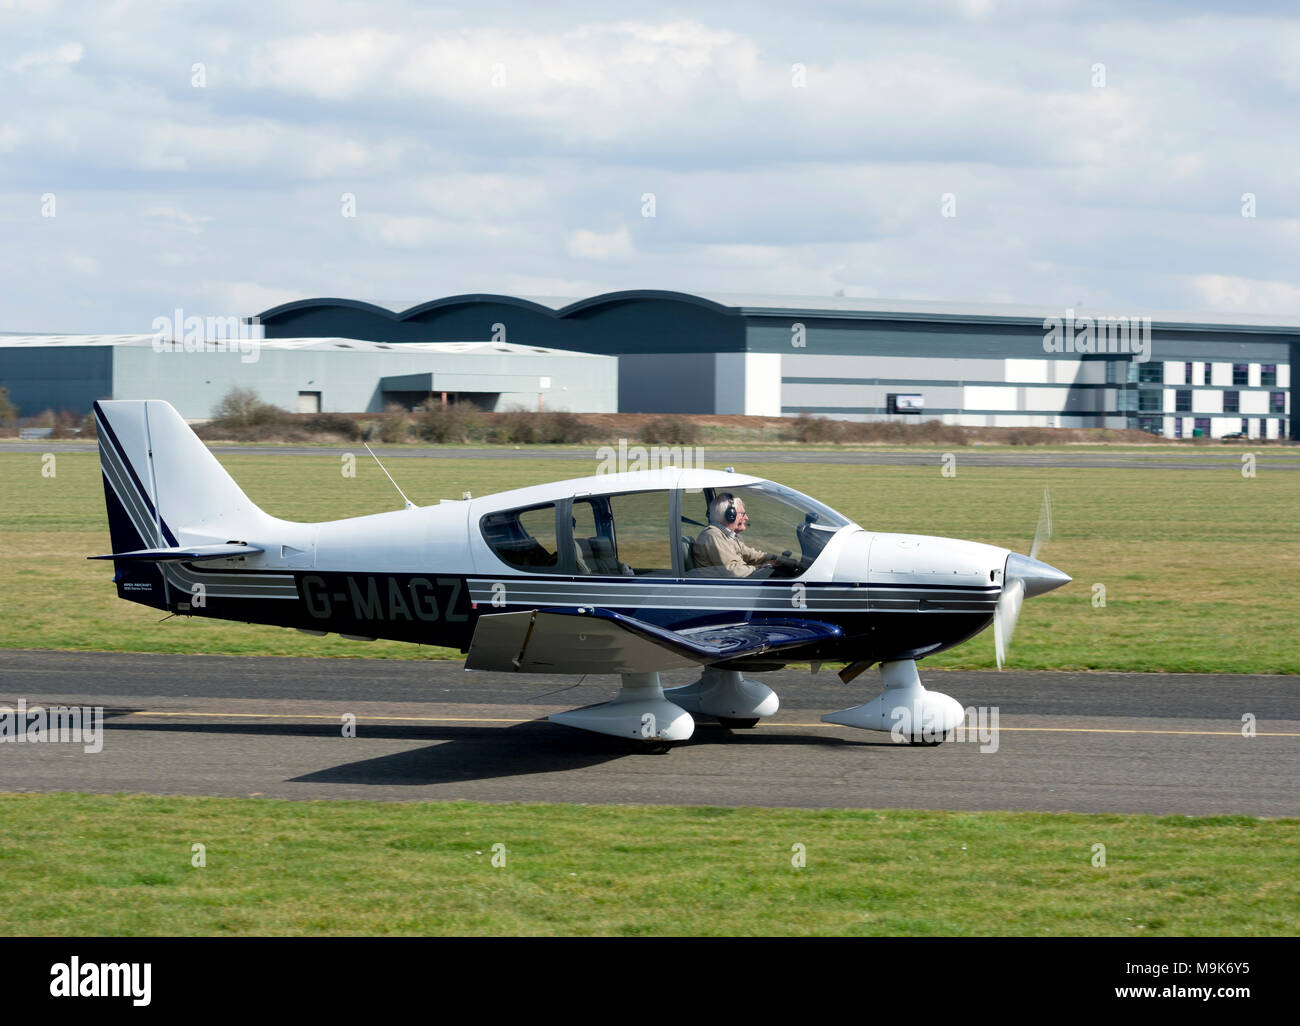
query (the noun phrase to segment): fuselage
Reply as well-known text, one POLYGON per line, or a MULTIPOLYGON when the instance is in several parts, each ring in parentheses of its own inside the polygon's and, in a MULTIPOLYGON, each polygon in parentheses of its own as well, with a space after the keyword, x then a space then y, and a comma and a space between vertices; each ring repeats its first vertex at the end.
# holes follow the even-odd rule
POLYGON ((154 528, 162 542, 187 546, 241 541, 264 550, 256 555, 201 562, 115 563, 120 597, 180 613, 345 635, 468 649, 480 616, 531 609, 596 605, 672 630, 782 616, 821 621, 842 627, 842 638, 735 664, 760 669, 794 661, 915 659, 958 644, 990 625, 1002 585, 1009 549, 938 537, 872 532, 810 498, 762 479, 727 472, 670 468, 563 481, 472 499, 322 523, 291 523, 260 512, 241 523, 238 540, 221 521, 152 525, 144 508, 122 510, 143 538, 154 528), (696 563, 693 541, 707 525, 707 509, 715 495, 742 494, 756 526, 739 538, 746 544, 785 560, 735 578, 696 563))

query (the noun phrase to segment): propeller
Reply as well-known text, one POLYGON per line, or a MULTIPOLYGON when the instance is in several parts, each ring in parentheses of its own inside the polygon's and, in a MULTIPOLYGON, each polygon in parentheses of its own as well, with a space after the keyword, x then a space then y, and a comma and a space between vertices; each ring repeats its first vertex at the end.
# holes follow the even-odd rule
POLYGON ((994 610, 994 634, 996 659, 999 670, 1003 667, 1025 596, 1041 594, 1069 582, 1071 578, 1037 559, 1042 544, 1052 536, 1050 494, 1045 486, 1039 517, 1028 557, 1013 553, 1008 557, 1005 568, 1003 589, 994 610))

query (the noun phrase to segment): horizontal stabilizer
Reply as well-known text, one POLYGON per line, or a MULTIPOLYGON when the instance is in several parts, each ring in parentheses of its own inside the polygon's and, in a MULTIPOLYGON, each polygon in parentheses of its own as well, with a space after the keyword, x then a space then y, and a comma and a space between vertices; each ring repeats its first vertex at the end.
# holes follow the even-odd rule
POLYGON ((673 631, 605 609, 586 607, 545 609, 480 616, 465 664, 467 669, 512 672, 630 673, 653 672, 710 664, 771 651, 779 651, 842 636, 841 627, 810 620, 770 619, 673 631))
POLYGON ((178 560, 195 561, 230 558, 257 554, 265 551, 259 547, 238 543, 228 543, 185 547, 145 549, 87 557, 89 559, 157 562, 178 560))

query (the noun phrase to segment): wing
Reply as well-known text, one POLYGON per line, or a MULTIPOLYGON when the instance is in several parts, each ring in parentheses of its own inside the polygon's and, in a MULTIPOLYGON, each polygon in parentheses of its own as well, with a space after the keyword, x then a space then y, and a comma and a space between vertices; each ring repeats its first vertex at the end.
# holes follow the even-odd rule
POLYGON ((673 631, 602 608, 550 608, 480 616, 465 663, 467 669, 544 673, 626 673, 651 672, 709 664, 771 651, 779 651, 842 636, 840 627, 812 620, 757 619, 746 622, 673 631))

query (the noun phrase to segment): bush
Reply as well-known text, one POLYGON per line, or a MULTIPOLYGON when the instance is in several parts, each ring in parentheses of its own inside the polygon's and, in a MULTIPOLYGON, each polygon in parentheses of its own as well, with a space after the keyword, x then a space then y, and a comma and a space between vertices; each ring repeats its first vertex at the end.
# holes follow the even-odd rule
POLYGON ((1052 429, 1027 427, 1010 429, 1006 437, 1007 443, 1011 445, 1031 445, 1048 444, 1056 440, 1052 429))
POLYGON ((306 416, 300 419, 298 426, 311 433, 317 433, 337 435, 351 441, 362 440, 362 429, 358 421, 341 413, 323 413, 306 416))
POLYGON ((391 404, 386 408, 384 417, 380 420, 378 428, 380 438, 383 442, 392 444, 407 441, 411 421, 404 408, 395 404, 391 404))
POLYGON ((807 443, 816 443, 839 442, 844 433, 845 422, 801 414, 782 430, 781 437, 785 440, 807 443))
POLYGON ((9 399, 10 394, 8 387, 0 386, 0 428, 17 428, 20 409, 9 399))
POLYGON ((639 433, 641 440, 651 445, 697 445, 701 434, 699 426, 695 422, 673 417, 660 417, 646 423, 639 433))
POLYGON ((232 428, 255 427, 283 424, 288 418, 285 410, 261 401, 255 390, 237 386, 230 389, 223 398, 212 410, 213 420, 217 426, 232 428))
POLYGON ((458 402, 445 405, 436 401, 431 401, 418 411, 415 418, 415 431, 418 437, 439 444, 463 444, 482 439, 485 433, 483 414, 471 402, 458 402))
POLYGON ((785 440, 816 444, 835 443, 877 444, 884 443, 923 443, 953 445, 964 445, 969 443, 970 432, 964 427, 946 424, 934 419, 919 422, 898 420, 853 422, 801 415, 786 425, 780 436, 785 440))
POLYGON ((489 440, 500 443, 529 444, 586 443, 596 431, 576 415, 565 411, 553 411, 531 412, 520 408, 497 415, 488 435, 489 440))
POLYGON ((52 438, 66 438, 95 437, 94 415, 86 414, 80 414, 65 409, 53 414, 52 433, 52 438))

